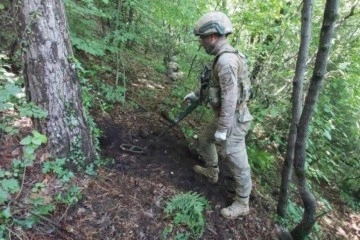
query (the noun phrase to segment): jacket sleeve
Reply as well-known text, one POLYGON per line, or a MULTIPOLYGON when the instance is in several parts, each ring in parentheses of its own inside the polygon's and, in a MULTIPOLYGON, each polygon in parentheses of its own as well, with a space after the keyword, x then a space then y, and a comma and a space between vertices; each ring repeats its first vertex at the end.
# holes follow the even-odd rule
POLYGON ((227 131, 231 128, 236 108, 238 95, 239 90, 237 85, 238 79, 237 81, 238 76, 237 75, 239 66, 236 55, 231 53, 225 53, 219 57, 215 67, 218 75, 220 86, 221 107, 219 112, 218 125, 217 130, 223 132, 227 131))

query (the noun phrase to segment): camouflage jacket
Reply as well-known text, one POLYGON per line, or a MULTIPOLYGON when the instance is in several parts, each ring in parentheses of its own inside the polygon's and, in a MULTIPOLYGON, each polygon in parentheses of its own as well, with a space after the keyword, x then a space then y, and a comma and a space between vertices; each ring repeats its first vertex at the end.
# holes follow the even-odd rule
POLYGON ((212 63, 211 74, 206 94, 210 105, 214 110, 218 117, 218 126, 217 130, 223 132, 228 130, 232 127, 235 112, 239 110, 240 116, 239 121, 245 122, 253 119, 247 108, 246 103, 249 98, 251 88, 248 73, 248 69, 246 61, 246 57, 242 54, 237 52, 226 40, 218 42, 214 50, 214 55, 216 55, 212 63))

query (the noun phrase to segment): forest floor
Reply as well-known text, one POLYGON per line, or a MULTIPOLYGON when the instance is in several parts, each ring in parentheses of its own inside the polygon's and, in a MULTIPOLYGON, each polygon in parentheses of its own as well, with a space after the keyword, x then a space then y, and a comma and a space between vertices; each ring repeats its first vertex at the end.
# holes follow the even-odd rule
MULTIPOLYGON (((170 127, 170 123, 158 111, 158 105, 153 103, 154 99, 161 102, 171 86, 166 82, 160 84, 142 79, 134 82, 133 87, 129 86, 128 97, 136 101, 139 107, 131 109, 123 109, 119 106, 115 107, 111 114, 99 116, 97 122, 104 136, 100 139, 103 158, 110 158, 115 160, 100 171, 96 179, 91 180, 82 194, 83 198, 80 203, 67 211, 66 226, 72 226, 76 238, 85 239, 160 239, 163 231, 173 220, 164 214, 165 203, 175 194, 193 191, 201 194, 210 202, 211 208, 206 213, 206 226, 202 239, 270 239, 270 233, 274 227, 271 217, 274 212, 274 204, 261 195, 256 190, 256 181, 254 181, 254 189, 250 199, 251 211, 248 216, 235 220, 226 220, 220 214, 220 209, 231 204, 233 186, 230 174, 225 167, 223 157, 220 153, 220 166, 221 172, 218 184, 212 185, 204 178, 195 174, 192 169, 193 165, 201 163, 200 157, 189 149, 189 144, 178 126, 170 127), (159 90, 159 95, 150 99, 136 98, 136 91, 145 86, 159 90), (124 151, 120 148, 120 144, 132 144, 146 149, 144 154, 131 153, 124 151)), ((187 231, 184 227, 179 228, 187 231)), ((57 234, 55 238, 61 237, 57 234)))
MULTIPOLYGON (((43 219, 43 225, 28 231, 29 239, 137 239, 145 240, 160 239, 163 231, 173 220, 164 214, 165 203, 175 194, 192 191, 203 195, 210 203, 210 209, 205 212, 206 220, 205 230, 201 239, 209 240, 214 239, 246 239, 250 240, 269 239, 274 228, 274 221, 273 217, 276 212, 277 188, 271 192, 263 190, 261 176, 253 174, 253 189, 250 199, 250 212, 248 216, 233 220, 224 219, 220 214, 220 209, 231 203, 233 184, 231 177, 224 163, 225 159, 221 153, 219 163, 221 171, 218 184, 213 185, 209 184, 206 179, 195 174, 192 169, 193 165, 201 163, 198 156, 189 150, 189 143, 177 125, 168 129, 169 123, 160 115, 159 106, 167 96, 172 85, 165 81, 153 81, 149 79, 161 79, 152 75, 151 69, 145 69, 136 76, 132 76, 131 83, 128 87, 127 98, 136 103, 137 107, 126 107, 116 104, 110 114, 96 113, 96 121, 103 134, 100 140, 101 146, 101 154, 103 158, 113 159, 107 166, 99 169, 97 176, 89 178, 77 178, 78 184, 82 187, 81 198, 78 203, 58 206, 52 217, 43 219), (145 153, 141 154, 122 151, 120 144, 131 144, 141 147, 146 147, 145 153), (140 90, 146 91, 148 87, 154 95, 139 95, 140 90)), ((346 209, 327 216, 328 222, 323 224, 323 239, 359 239, 360 232, 360 216, 346 209)), ((176 229, 185 229, 183 226, 176 229)))

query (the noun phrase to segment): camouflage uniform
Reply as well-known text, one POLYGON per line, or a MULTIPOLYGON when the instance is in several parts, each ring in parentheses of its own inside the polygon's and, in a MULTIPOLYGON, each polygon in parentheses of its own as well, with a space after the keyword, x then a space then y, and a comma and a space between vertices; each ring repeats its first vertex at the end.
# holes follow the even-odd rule
POLYGON ((218 130, 227 131, 227 140, 221 143, 224 150, 227 156, 227 164, 236 182, 236 191, 237 197, 248 197, 251 191, 252 185, 245 142, 245 137, 251 125, 252 117, 246 105, 247 95, 245 89, 243 94, 241 88, 242 82, 248 79, 247 65, 245 57, 241 54, 237 54, 233 48, 225 41, 218 43, 213 53, 215 55, 222 54, 218 57, 215 57, 216 61, 212 66, 212 72, 208 89, 206 93, 210 106, 214 109, 215 115, 214 119, 206 126, 204 131, 199 137, 198 151, 204 159, 207 167, 214 167, 218 165, 218 157, 215 145, 214 133, 218 130))
MULTIPOLYGON (((252 117, 246 105, 248 99, 250 94, 250 84, 245 56, 235 50, 227 41, 226 36, 232 33, 233 29, 230 19, 224 13, 215 11, 203 15, 197 22, 194 27, 194 34, 198 37, 207 54, 216 55, 212 63, 210 80, 204 94, 207 101, 213 109, 215 113, 214 119, 205 128, 204 132, 199 136, 198 151, 202 156, 206 163, 205 167, 195 165, 193 169, 197 173, 206 176, 211 183, 216 183, 218 179, 219 168, 218 167, 218 157, 215 144, 216 141, 220 142, 226 154, 228 167, 231 172, 236 183, 236 197, 234 202, 229 206, 221 210, 221 214, 227 218, 232 219, 249 214, 249 197, 252 187, 252 183, 245 142, 245 137, 251 125, 252 117)), ((199 92, 195 93, 193 92, 184 97, 186 99, 199 100, 199 92)))

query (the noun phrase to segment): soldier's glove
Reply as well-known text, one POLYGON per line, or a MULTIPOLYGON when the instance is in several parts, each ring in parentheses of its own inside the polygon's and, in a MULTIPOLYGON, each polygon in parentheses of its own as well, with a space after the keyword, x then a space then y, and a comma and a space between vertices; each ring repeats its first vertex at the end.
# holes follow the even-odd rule
POLYGON ((227 132, 226 131, 224 132, 220 132, 218 129, 215 133, 215 138, 216 142, 222 142, 226 140, 227 136, 227 132))
POLYGON ((194 102, 198 100, 200 98, 193 92, 192 92, 188 94, 184 97, 184 101, 189 100, 190 102, 194 102))

